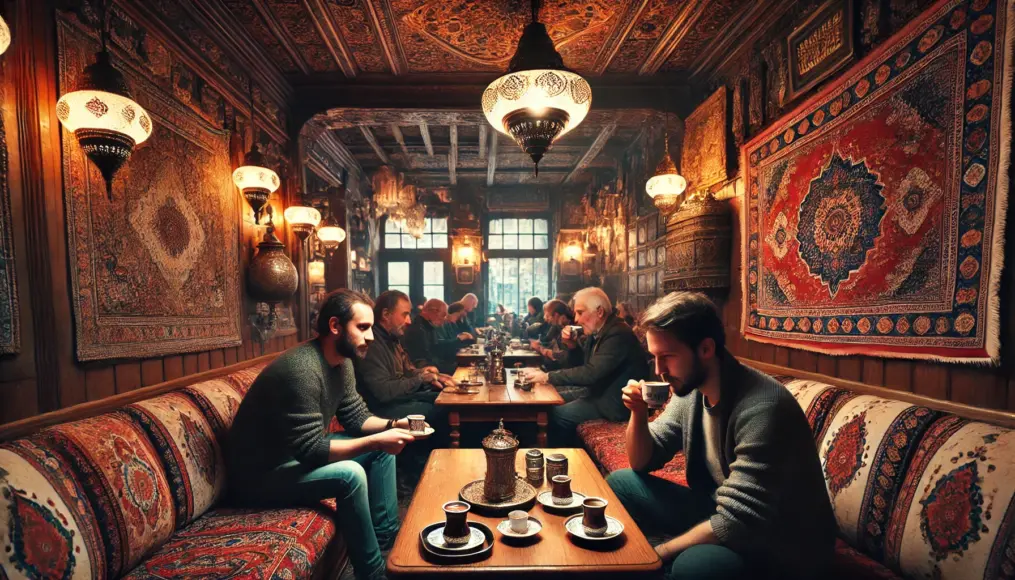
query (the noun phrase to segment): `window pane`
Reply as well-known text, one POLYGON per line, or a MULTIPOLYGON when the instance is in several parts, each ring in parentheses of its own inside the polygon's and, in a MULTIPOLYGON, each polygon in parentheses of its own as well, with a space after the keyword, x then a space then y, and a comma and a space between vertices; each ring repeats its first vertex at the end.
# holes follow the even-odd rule
POLYGON ((447 218, 433 218, 432 223, 433 233, 445 233, 448 231, 447 218))
POLYGON ((417 249, 428 249, 432 247, 432 234, 427 233, 422 236, 417 242, 417 249))
POLYGON ((517 306, 519 291, 518 283, 519 281, 519 268, 518 259, 514 258, 505 258, 504 297, 503 302, 504 306, 518 313, 517 306))
POLYGON ((533 219, 521 219, 518 221, 519 233, 524 234, 531 234, 533 230, 533 219))
POLYGON ((535 258, 535 264, 534 283, 533 294, 544 299, 550 297, 549 288, 549 258, 535 258))
POLYGON ((409 295, 410 291, 409 286, 391 286, 389 285, 388 289, 391 290, 395 290, 400 291, 406 294, 407 295, 409 295))
POLYGON ((431 218, 424 218, 424 233, 429 233, 433 230, 431 230, 432 224, 431 218))
POLYGON ((532 258, 523 258, 519 260, 519 285, 520 294, 517 300, 517 307, 515 311, 521 316, 527 315, 527 299, 534 295, 533 289, 534 275, 534 264, 532 258))
POLYGON ((504 233, 517 233, 518 229, 518 220, 513 218, 503 220, 504 224, 504 233))
POLYGON ((502 233, 502 221, 498 219, 499 220, 491 220, 490 225, 490 234, 498 234, 502 233))
POLYGON ((544 250, 548 249, 548 235, 535 235, 534 238, 534 249, 539 250, 544 250))
POLYGON ((424 296, 428 299, 435 299, 444 300, 444 289, 443 285, 424 285, 423 290, 424 296))
POLYGON ((502 249, 502 236, 498 234, 491 234, 488 241, 489 249, 493 250, 497 250, 502 249))
POLYGON ((401 233, 402 241, 402 249, 416 249, 416 239, 409 234, 401 233))
POLYGON ((548 220, 542 219, 535 219, 534 222, 534 229, 535 233, 539 234, 548 233, 548 220))
POLYGON ((407 285, 410 283, 409 264, 408 262, 389 262, 387 266, 388 268, 388 281, 389 287, 396 285, 407 285))
POLYGON ((436 284, 443 285, 444 279, 444 275, 443 262, 429 261, 425 262, 424 261, 423 278, 424 285, 434 285, 436 284))
POLYGON ((504 240, 503 249, 509 250, 518 249, 518 239, 517 235, 513 234, 508 235, 504 235, 504 240))
POLYGON ((385 221, 385 231, 387 232, 398 233, 399 229, 396 223, 392 220, 389 219, 385 221))
POLYGON ((448 241, 447 234, 433 234, 433 248, 448 248, 448 241))
POLYGON ((388 248, 396 248, 396 249, 401 247, 400 242, 401 237, 400 234, 385 234, 385 247, 388 248))
POLYGON ((533 250, 533 236, 529 235, 519 235, 518 240, 519 244, 518 245, 519 249, 526 250, 533 250))

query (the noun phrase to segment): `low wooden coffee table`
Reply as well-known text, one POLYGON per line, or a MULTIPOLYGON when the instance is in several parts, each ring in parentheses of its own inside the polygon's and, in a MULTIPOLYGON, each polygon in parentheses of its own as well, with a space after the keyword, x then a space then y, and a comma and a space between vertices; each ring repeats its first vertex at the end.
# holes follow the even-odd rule
MULTIPOLYGON (((419 533, 427 525, 444 520, 442 506, 445 502, 458 499, 458 493, 462 486, 484 476, 486 468, 484 451, 480 449, 438 449, 431 453, 387 563, 387 574, 393 578, 445 577, 453 575, 514 576, 523 573, 577 575, 582 578, 601 576, 627 578, 654 573, 661 568, 661 562, 654 549, 616 497, 586 452, 580 449, 543 449, 544 455, 558 452, 567 455, 573 490, 591 496, 608 500, 607 514, 623 522, 625 531, 610 550, 594 549, 571 538, 564 528, 564 522, 570 515, 550 514, 537 502, 528 512, 542 522, 543 528, 535 543, 507 544, 496 527, 505 517, 487 517, 470 513, 469 520, 482 522, 493 530, 495 543, 490 557, 480 562, 458 565, 435 565, 422 558, 419 533)), ((516 467, 519 473, 525 473, 523 448, 516 455, 516 467)), ((545 483, 538 491, 550 489, 545 483)))
MULTIPOLYGON (((507 422, 535 422, 537 426, 537 446, 545 446, 547 442, 548 413, 551 407, 563 404, 564 400, 552 385, 540 383, 535 385, 531 391, 525 391, 514 386, 514 373, 507 373, 508 381, 507 385, 490 385, 484 384, 479 387, 470 387, 478 392, 474 394, 462 394, 445 390, 438 395, 435 405, 447 407, 450 432, 450 446, 457 449, 460 445, 460 430, 462 422, 495 422, 502 418, 507 422)), ((454 374, 455 381, 462 381, 470 376, 469 368, 459 367, 454 374)))

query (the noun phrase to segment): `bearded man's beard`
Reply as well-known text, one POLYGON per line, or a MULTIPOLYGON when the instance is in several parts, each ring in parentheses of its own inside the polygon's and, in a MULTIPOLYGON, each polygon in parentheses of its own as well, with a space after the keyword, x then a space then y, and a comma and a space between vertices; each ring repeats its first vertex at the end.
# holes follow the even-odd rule
POLYGON ((683 397, 689 394, 702 385, 708 377, 706 369, 697 353, 695 353, 690 375, 683 380, 675 383, 672 378, 666 377, 670 384, 674 394, 679 397, 683 397))
POLYGON ((358 347, 349 340, 349 336, 347 332, 342 332, 336 342, 336 350, 339 355, 346 358, 352 358, 357 357, 361 359, 365 358, 368 350, 368 345, 364 344, 363 346, 358 347))

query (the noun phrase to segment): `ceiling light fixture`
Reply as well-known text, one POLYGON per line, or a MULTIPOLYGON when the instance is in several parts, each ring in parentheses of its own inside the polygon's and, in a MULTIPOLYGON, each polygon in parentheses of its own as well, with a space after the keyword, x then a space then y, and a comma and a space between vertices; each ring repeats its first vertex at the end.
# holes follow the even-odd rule
POLYGON ((539 162, 555 141, 581 123, 588 113, 592 98, 591 87, 585 79, 566 68, 547 31, 546 26, 538 21, 539 0, 532 0, 532 22, 525 27, 515 53, 510 62, 507 73, 491 83, 484 92, 482 98, 482 109, 489 123, 497 130, 511 137, 533 160, 537 177, 539 162))
POLYGON ((264 207, 272 193, 280 188, 280 179, 276 172, 266 166, 263 154, 259 151, 256 140, 255 106, 253 92, 253 82, 249 84, 251 144, 251 148, 244 157, 243 165, 235 169, 232 175, 234 184, 240 189, 254 213, 254 223, 258 224, 264 207))
POLYGON ((664 138, 664 156, 656 168, 655 173, 646 183, 646 192, 660 211, 669 213, 677 210, 683 202, 686 196, 687 183, 685 178, 679 174, 675 164, 672 159, 668 150, 668 128, 664 138))
MULTIPOLYGON (((111 58, 107 48, 108 21, 107 16, 108 0, 101 2, 101 19, 100 30, 101 50, 97 53, 96 62, 86 67, 83 72, 79 89, 64 95, 58 100, 56 107, 57 118, 66 129, 74 134, 84 153, 97 167, 105 180, 108 200, 112 201, 112 182, 116 173, 129 159, 135 147, 149 138, 152 131, 152 122, 148 114, 134 99, 123 75, 111 65, 111 58)), ((9 33, 0 36, 9 43, 9 33)))

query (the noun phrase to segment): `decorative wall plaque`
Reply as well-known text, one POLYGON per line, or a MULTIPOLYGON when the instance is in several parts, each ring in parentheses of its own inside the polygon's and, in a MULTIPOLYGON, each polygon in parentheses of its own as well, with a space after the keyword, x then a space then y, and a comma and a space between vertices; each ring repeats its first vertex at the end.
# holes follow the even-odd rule
POLYGON ((728 103, 726 87, 721 87, 694 111, 685 121, 684 127, 685 131, 681 156, 682 171, 688 183, 688 192, 699 191, 726 180, 728 158, 727 151, 728 103))
POLYGON ((829 76, 851 60, 853 56, 853 0, 832 0, 817 10, 799 27, 788 36, 789 84, 789 101, 805 92, 829 76))

